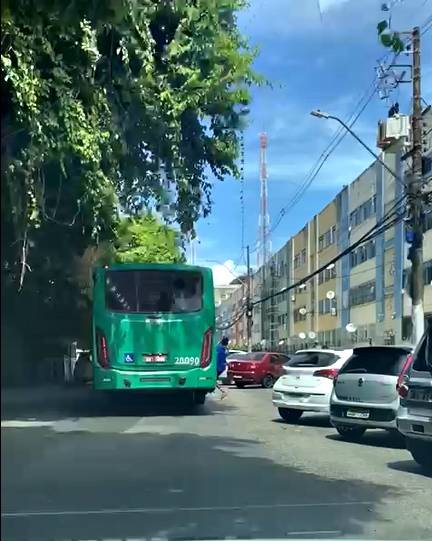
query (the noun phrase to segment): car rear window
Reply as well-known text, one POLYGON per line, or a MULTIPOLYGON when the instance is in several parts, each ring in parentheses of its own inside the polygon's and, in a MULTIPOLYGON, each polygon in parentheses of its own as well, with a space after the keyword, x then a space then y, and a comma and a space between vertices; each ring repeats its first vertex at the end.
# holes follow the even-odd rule
POLYGON ((398 376, 401 371, 408 354, 407 350, 396 348, 388 348, 373 347, 369 348, 355 349, 352 355, 341 370, 340 373, 361 373, 398 376))
POLYGON ((292 367, 325 367, 330 366, 336 362, 339 358, 338 356, 332 353, 328 352, 316 352, 313 351, 309 352, 300 352, 293 355, 290 360, 285 366, 292 367))
MULTIPOLYGON (((241 361, 260 361, 264 358, 265 354, 266 353, 258 352, 254 352, 256 353, 251 353, 241 354, 237 356, 236 360, 241 361)), ((235 353, 232 358, 236 357, 235 353)))
POLYGON ((202 275, 197 272, 184 271, 140 270, 126 270, 116 271, 106 271, 105 282, 105 288, 106 308, 111 311, 132 313, 136 312, 149 313, 184 313, 200 311, 202 307, 202 275))

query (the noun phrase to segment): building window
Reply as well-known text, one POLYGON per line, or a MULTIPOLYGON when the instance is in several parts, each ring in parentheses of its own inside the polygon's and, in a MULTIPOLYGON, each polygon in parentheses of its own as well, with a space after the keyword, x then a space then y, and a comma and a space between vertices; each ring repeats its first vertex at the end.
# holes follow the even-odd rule
POLYGON ((330 280, 336 278, 337 273, 336 272, 336 267, 334 267, 330 269, 326 269, 320 272, 318 276, 318 280, 319 284, 321 284, 330 280))
MULTIPOLYGON (((424 285, 431 285, 432 283, 432 260, 427 260, 429 261, 424 262, 423 267, 424 281, 424 285)), ((410 286, 409 282, 410 268, 406 269, 404 269, 403 274, 403 287, 409 290, 409 286, 410 286)))
POLYGON ((302 251, 295 255, 294 260, 294 268, 297 268, 305 264, 306 262, 306 249, 303 249, 302 251))
POLYGON ((350 213, 350 226, 353 227, 359 225, 364 221, 375 215, 376 211, 376 195, 375 195, 363 203, 355 209, 350 213))
POLYGON ((303 293, 306 292, 307 288, 307 284, 305 283, 301 284, 295 289, 295 290, 297 294, 303 293))
POLYGON ((336 226, 333 226, 323 234, 319 236, 318 244, 319 246, 319 251, 320 251, 335 243, 336 241, 336 226))
POLYGON ((350 306, 355 306, 375 301, 376 297, 376 293, 375 282, 371 281, 361 285, 350 290, 349 299, 350 306))
POLYGON ((335 306, 334 299, 328 299, 327 298, 319 300, 319 314, 328 314, 332 313, 332 307, 334 310, 335 306))
POLYGON ((358 248, 351 252, 350 257, 351 268, 352 268, 366 261, 375 257, 376 253, 375 239, 368 242, 359 246, 358 248))

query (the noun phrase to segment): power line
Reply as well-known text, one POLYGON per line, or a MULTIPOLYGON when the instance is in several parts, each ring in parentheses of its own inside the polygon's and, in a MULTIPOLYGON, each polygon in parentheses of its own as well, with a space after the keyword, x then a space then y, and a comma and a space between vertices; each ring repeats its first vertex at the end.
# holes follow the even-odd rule
POLYGON ((242 308, 243 312, 236 316, 234 320, 230 320, 232 321, 228 324, 220 327, 216 327, 217 330, 221 331, 226 330, 232 327, 239 321, 243 318, 246 313, 246 308, 244 305, 242 308))
MULTIPOLYGON (((276 222, 267 234, 271 235, 281 222, 287 212, 293 208, 300 200, 321 170, 323 166, 330 156, 348 134, 341 126, 337 131, 310 171, 289 203, 279 211, 279 215, 276 222)), ((372 84, 372 92, 368 95, 369 89, 363 94, 346 123, 348 124, 350 128, 354 125, 369 103, 375 94, 378 88, 378 84, 375 80, 372 84), (366 101, 356 115, 352 118, 356 110, 368 94, 366 101)), ((423 35, 432 28, 432 15, 423 22, 421 26, 423 35)), ((394 64, 400 53, 393 53, 393 57, 387 68, 387 70, 394 64)), ((389 50, 378 62, 383 62, 391 53, 389 50)), ((410 41, 410 37, 405 40, 405 45, 410 41)), ((257 252, 257 247, 250 252, 257 252)), ((399 87, 399 80, 396 86, 399 87)))
MULTIPOLYGON (((400 208, 391 212, 387 212, 385 216, 380 220, 367 232, 355 242, 318 269, 308 275, 295 283, 282 289, 278 292, 253 302, 252 305, 254 306, 298 287, 326 269, 328 266, 333 264, 343 257, 347 255, 360 245, 376 237, 390 228, 403 219, 404 213, 399 214, 400 208), (392 219, 395 214, 396 218, 392 219)), ((405 201, 406 196, 403 196, 395 205, 395 206, 399 205, 405 201)))
MULTIPOLYGON (((336 132, 313 166, 288 204, 279 211, 279 216, 267 235, 271 235, 280 224, 287 212, 293 208, 300 200, 309 187, 315 179, 326 162, 334 151, 349 133, 341 126, 336 132)), ((375 80, 373 83, 363 95, 360 99, 347 121, 350 128, 354 125, 372 99, 376 92, 377 88, 375 80), (365 103, 361 107, 357 114, 354 113, 366 97, 365 103)), ((253 252, 257 251, 258 247, 250 251, 253 252)))

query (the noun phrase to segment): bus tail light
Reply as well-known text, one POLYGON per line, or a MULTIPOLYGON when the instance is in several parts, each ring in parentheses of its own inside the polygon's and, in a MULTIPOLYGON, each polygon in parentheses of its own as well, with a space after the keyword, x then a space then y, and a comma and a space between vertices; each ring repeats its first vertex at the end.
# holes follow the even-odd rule
POLYGON ((201 353, 200 362, 200 367, 203 368, 207 367, 211 363, 212 343, 212 329, 208 329, 204 335, 201 353))
POLYGON ((99 329, 96 333, 97 345, 97 360, 99 364, 102 368, 109 368, 109 359, 107 341, 105 336, 99 329))

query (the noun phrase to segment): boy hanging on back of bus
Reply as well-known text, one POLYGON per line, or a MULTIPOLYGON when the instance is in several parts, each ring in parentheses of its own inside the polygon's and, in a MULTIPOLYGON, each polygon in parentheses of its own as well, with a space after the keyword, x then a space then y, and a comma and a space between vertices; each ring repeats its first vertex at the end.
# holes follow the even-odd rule
POLYGON ((221 399, 225 398, 227 395, 226 391, 222 388, 219 379, 220 375, 226 370, 227 364, 227 349, 229 341, 228 337, 223 337, 217 346, 216 350, 217 354, 217 376, 218 380, 217 381, 216 386, 221 393, 221 399))

